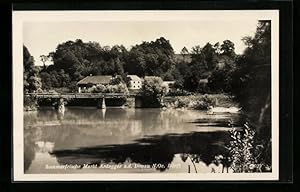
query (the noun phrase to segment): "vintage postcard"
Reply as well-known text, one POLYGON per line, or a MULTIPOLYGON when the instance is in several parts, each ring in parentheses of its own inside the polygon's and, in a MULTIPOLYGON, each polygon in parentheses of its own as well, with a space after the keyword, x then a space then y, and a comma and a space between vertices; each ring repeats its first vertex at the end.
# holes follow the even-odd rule
POLYGON ((226 10, 160 11, 13 11, 13 181, 134 181, 209 180, 213 181, 278 180, 279 170, 279 33, 279 10, 226 10))

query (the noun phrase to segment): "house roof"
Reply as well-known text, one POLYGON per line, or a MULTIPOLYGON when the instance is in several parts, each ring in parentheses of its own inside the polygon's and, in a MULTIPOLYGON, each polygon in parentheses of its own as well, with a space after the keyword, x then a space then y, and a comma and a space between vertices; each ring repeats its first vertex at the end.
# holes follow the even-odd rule
POLYGON ((95 84, 109 84, 112 78, 112 76, 106 75, 101 75, 97 76, 88 76, 84 78, 77 83, 77 85, 95 84))
POLYGON ((136 75, 128 75, 126 76, 131 78, 131 80, 136 81, 141 81, 141 78, 136 75))

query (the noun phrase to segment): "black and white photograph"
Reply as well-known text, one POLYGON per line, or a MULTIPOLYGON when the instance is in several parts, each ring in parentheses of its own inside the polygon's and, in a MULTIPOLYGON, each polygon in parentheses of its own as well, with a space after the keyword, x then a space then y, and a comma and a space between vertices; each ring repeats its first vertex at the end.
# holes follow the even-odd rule
POLYGON ((279 68, 279 12, 275 10, 226 10, 164 11, 13 11, 13 18, 13 148, 13 172, 15 181, 72 181, 166 180, 278 180, 278 150, 279 126, 278 122, 279 68))

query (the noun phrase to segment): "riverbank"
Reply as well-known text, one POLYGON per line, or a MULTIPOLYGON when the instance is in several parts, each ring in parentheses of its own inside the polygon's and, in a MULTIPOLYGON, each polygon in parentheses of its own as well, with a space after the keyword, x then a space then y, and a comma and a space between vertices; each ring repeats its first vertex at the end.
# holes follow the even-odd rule
POLYGON ((225 94, 195 94, 197 95, 181 96, 174 96, 164 97, 163 103, 163 107, 170 108, 181 108, 192 109, 203 110, 207 110, 209 106, 218 107, 238 107, 238 103, 234 102, 233 97, 225 94))
MULTIPOLYGON (((154 108, 175 108, 201 110, 207 110, 209 106, 218 107, 222 107, 226 108, 231 107, 238 107, 238 103, 234 102, 233 97, 228 95, 222 94, 192 94, 194 95, 182 96, 166 96, 162 98, 151 98, 139 97, 123 99, 106 99, 105 101, 107 106, 120 106, 132 108, 132 107, 141 108, 145 108, 149 107, 154 108)), ((53 106, 53 101, 54 103, 57 101, 47 99, 43 99, 38 101, 36 97, 24 97, 24 111, 33 111, 37 110, 41 106, 53 106)), ((67 106, 97 106, 98 101, 94 99, 83 99, 77 98, 79 99, 67 101, 67 106)))
POLYGON ((24 97, 24 103, 23 110, 26 111, 36 111, 38 108, 37 99, 34 97, 24 97))

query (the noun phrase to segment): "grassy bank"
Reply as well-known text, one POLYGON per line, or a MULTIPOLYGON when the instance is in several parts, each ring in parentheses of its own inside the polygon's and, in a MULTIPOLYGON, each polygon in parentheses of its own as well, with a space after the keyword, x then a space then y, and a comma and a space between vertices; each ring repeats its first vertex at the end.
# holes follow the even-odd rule
POLYGON ((234 102, 232 97, 228 95, 222 94, 196 94, 198 95, 180 96, 175 96, 165 97, 164 100, 164 106, 168 108, 184 108, 193 109, 206 110, 209 106, 220 107, 228 107, 237 106, 237 103, 234 102))

